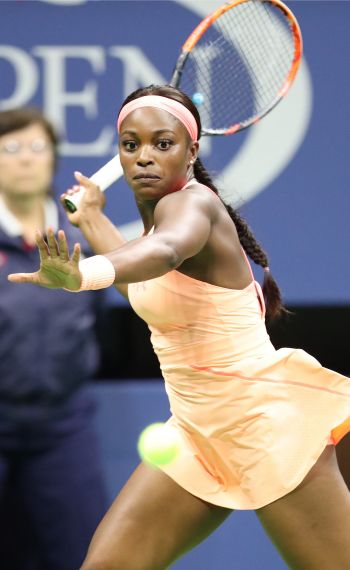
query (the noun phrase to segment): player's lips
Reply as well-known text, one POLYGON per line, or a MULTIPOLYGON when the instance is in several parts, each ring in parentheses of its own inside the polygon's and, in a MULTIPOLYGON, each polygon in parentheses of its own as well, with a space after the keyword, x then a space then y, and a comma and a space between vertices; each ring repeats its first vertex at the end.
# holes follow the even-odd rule
POLYGON ((160 178, 160 177, 152 173, 147 172, 143 172, 134 176, 133 180, 159 180, 160 178))

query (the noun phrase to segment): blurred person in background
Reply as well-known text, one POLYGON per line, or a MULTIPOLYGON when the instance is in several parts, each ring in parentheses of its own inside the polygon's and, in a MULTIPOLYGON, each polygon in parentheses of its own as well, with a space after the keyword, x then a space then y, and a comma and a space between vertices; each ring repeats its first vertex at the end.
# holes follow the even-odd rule
MULTIPOLYGON (((81 564, 94 531, 106 509, 106 495, 94 421, 95 404, 88 386, 98 367, 98 346, 95 334, 95 325, 103 297, 89 292, 75 297, 62 290, 50 291, 31 286, 24 289, 13 287, 6 275, 24 267, 33 272, 38 265, 39 257, 35 242, 35 231, 63 227, 73 241, 83 238, 78 229, 69 224, 62 208, 55 200, 52 188, 57 159, 57 136, 53 127, 38 109, 24 108, 0 112, 0 399, 0 509, 2 538, 9 533, 9 523, 17 523, 30 544, 36 546, 38 567, 48 570, 76 570, 81 564)), ((24 552, 22 539, 12 532, 17 548, 16 555, 20 570, 31 568, 29 554, 24 552)), ((2 570, 17 568, 15 559, 6 561, 6 538, 0 548, 2 570)))

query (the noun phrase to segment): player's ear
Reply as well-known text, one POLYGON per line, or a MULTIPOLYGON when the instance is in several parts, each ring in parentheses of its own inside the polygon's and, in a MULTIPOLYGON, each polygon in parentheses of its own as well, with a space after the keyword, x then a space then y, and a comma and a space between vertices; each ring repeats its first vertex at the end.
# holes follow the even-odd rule
POLYGON ((196 160, 198 155, 199 149, 199 145, 198 141, 192 141, 189 148, 190 156, 189 158, 191 163, 194 163, 196 160))

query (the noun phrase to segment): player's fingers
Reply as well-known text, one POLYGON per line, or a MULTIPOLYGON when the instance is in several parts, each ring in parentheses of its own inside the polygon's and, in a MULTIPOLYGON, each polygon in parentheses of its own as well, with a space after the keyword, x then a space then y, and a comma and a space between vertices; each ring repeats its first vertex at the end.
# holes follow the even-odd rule
POLYGON ((79 171, 74 171, 74 175, 76 179, 79 183, 80 184, 88 183, 91 182, 88 177, 87 177, 84 175, 79 171))
POLYGON ((78 265, 80 259, 81 247, 79 243, 75 243, 74 246, 72 256, 71 258, 72 262, 78 265))
POLYGON ((80 185, 80 190, 85 190, 91 188, 97 188, 99 187, 95 184, 87 177, 80 172, 75 170, 74 175, 76 179, 80 185))
POLYGON ((57 242, 55 238, 54 232, 52 227, 49 227, 47 231, 47 241, 49 249, 50 257, 55 258, 59 256, 59 247, 57 242))
POLYGON ((75 185, 70 188, 68 188, 65 192, 61 194, 60 199, 61 203, 65 203, 64 201, 67 197, 75 194, 80 191, 80 187, 79 185, 75 185))
POLYGON ((30 283, 34 284, 38 283, 37 273, 17 273, 13 274, 9 274, 7 278, 8 278, 8 281, 16 283, 30 283))
POLYGON ((49 250, 47 244, 44 239, 43 236, 40 231, 36 231, 35 237, 37 246, 39 250, 40 257, 43 261, 49 258, 50 257, 49 250))
POLYGON ((69 251, 67 242, 65 234, 63 230, 59 230, 57 235, 58 235, 59 254, 61 259, 65 261, 69 261, 69 251))

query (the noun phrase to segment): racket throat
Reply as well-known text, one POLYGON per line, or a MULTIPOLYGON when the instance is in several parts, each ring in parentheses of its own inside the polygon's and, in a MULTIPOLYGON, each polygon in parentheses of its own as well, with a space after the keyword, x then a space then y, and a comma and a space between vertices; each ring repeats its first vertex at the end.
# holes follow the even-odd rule
POLYGON ((188 57, 190 52, 182 52, 179 57, 175 66, 170 83, 171 86, 177 88, 180 84, 184 66, 188 57))

